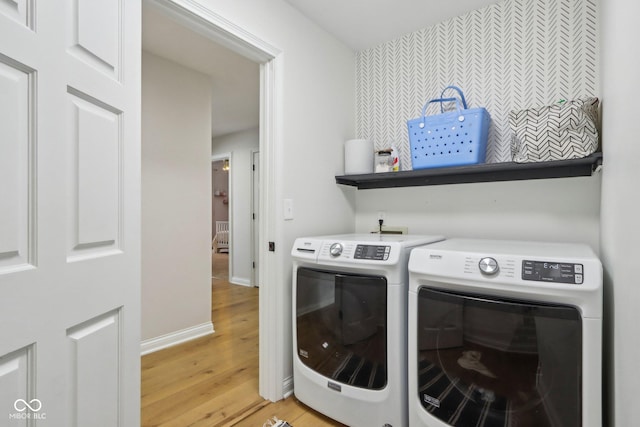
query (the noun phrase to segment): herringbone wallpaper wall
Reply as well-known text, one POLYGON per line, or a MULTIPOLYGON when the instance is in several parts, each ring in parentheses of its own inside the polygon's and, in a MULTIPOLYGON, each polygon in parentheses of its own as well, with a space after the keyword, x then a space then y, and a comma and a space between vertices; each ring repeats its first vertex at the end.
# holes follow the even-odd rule
POLYGON ((372 139, 377 149, 396 145, 400 152, 401 170, 411 169, 406 121, 419 116, 421 108, 427 100, 438 97, 445 86, 453 84, 463 89, 470 107, 485 106, 492 117, 487 154, 487 162, 511 161, 508 115, 510 110, 546 105, 558 100, 598 95, 598 0, 505 0, 499 3, 406 35, 400 38, 358 53, 356 69, 357 137, 372 139))

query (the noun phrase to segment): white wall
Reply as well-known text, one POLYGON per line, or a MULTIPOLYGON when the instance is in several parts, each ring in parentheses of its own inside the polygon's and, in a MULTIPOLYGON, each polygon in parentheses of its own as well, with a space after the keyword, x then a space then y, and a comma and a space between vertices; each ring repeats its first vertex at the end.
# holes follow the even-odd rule
POLYGON ((640 3, 626 0, 602 0, 600 4, 602 15, 601 31, 603 106, 604 160, 601 229, 602 240, 601 255, 605 271, 605 359, 607 371, 604 376, 606 388, 604 396, 609 408, 609 416, 604 425, 624 427, 638 424, 640 417, 640 407, 637 403, 639 374, 638 365, 640 358, 640 334, 638 330, 638 305, 640 298, 637 263, 640 258, 640 227, 637 222, 640 217, 640 198, 637 193, 640 180, 640 134, 637 128, 637 101, 640 97, 640 86, 635 83, 640 65, 637 41, 640 34, 636 18, 640 15, 640 3))
POLYGON ((356 226, 357 232, 368 232, 377 228, 377 212, 386 211, 385 224, 391 226, 407 226, 410 234, 442 234, 448 237, 463 237, 501 239, 520 239, 541 241, 580 242, 588 244, 598 253, 599 246, 600 175, 589 177, 554 179, 547 180, 482 183, 370 190, 358 190, 356 197, 357 211, 356 226))
POLYGON ((211 322, 210 258, 211 250, 211 162, 210 158, 211 112, 210 83, 208 77, 143 51, 142 64, 142 339, 147 340, 211 322))
POLYGON ((258 128, 251 129, 214 138, 211 145, 212 155, 231 153, 232 160, 229 171, 231 184, 229 196, 231 224, 232 228, 230 234, 231 241, 230 262, 230 282, 236 284, 251 285, 252 273, 252 204, 252 166, 253 162, 252 153, 259 149, 259 132, 258 128))

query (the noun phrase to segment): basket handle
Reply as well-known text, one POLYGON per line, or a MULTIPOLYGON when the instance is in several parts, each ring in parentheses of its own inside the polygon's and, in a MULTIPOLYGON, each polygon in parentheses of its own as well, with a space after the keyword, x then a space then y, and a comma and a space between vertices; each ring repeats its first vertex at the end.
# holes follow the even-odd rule
MULTIPOLYGON (((468 109, 467 103, 462 90, 459 87, 451 85, 452 86, 447 86, 442 92, 440 97, 442 98, 447 90, 451 89, 456 90, 459 95, 464 109, 468 109)), ((442 108, 442 103, 441 106, 441 112, 443 111, 442 108)))
POLYGON ((464 117, 461 111, 461 104, 459 98, 436 98, 429 101, 423 106, 421 114, 422 120, 418 127, 422 129, 425 127, 425 123, 426 111, 429 105, 433 103, 439 102, 441 106, 441 112, 442 110, 442 104, 445 102, 455 102, 459 116, 459 121, 464 121, 464 117))

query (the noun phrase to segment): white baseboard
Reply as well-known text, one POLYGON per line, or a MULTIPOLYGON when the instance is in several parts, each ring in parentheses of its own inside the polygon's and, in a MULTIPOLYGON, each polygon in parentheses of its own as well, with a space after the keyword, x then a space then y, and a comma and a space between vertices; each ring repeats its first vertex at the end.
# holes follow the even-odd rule
POLYGON ((250 287, 252 286, 251 283, 250 279, 234 277, 231 277, 229 281, 232 284, 245 286, 250 287))
POLYGON ((292 395, 294 391, 293 376, 292 376, 285 378, 283 382, 283 398, 285 399, 292 395))
POLYGON ((202 324, 191 327, 157 337, 145 340, 141 342, 141 355, 145 355, 163 349, 170 347, 198 338, 211 334, 214 332, 213 322, 207 322, 202 324))

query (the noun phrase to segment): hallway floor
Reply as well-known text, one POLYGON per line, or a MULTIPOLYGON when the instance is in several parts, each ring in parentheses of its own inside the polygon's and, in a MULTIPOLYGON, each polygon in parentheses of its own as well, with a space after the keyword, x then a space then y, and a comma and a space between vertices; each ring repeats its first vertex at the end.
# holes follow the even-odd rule
POLYGON ((228 254, 213 254, 212 305, 212 316, 215 332, 211 335, 147 355, 142 357, 142 403, 141 425, 145 427, 157 426, 170 427, 202 426, 207 427, 254 426, 259 427, 274 416, 287 421, 294 427, 340 426, 340 424, 308 408, 293 397, 274 403, 262 399, 258 393, 258 288, 228 284, 228 254))

